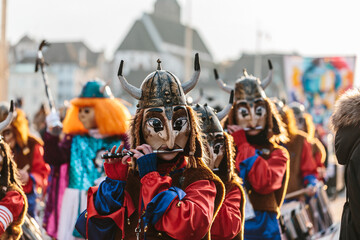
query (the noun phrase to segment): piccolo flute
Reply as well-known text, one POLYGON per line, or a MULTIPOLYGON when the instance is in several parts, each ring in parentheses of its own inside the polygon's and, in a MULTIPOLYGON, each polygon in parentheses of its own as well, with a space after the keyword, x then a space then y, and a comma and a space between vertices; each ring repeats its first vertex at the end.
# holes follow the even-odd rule
MULTIPOLYGON (((129 156, 131 157, 134 156, 134 153, 130 151, 129 151, 125 153, 124 152, 114 153, 109 152, 104 154, 102 154, 101 158, 103 159, 118 158, 122 158, 128 155, 129 156)), ((168 153, 181 152, 185 151, 182 149, 176 149, 172 150, 153 150, 153 153, 158 153, 156 154, 163 153, 168 153)))

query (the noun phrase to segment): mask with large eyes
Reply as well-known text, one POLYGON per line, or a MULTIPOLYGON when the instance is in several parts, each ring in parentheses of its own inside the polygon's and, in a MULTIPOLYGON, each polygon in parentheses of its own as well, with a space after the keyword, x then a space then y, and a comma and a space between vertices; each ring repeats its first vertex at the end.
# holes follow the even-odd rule
POLYGON ((4 138, 4 141, 11 147, 9 148, 14 148, 16 144, 16 137, 13 129, 11 125, 8 126, 4 129, 3 130, 1 133, 1 134, 4 138))
POLYGON ((214 132, 216 133, 211 133, 207 134, 207 139, 209 156, 210 160, 208 166, 211 170, 212 169, 218 168, 225 155, 225 140, 222 132, 214 132))
POLYGON ((93 129, 97 128, 97 126, 95 118, 95 111, 93 107, 80 107, 79 110, 78 116, 80 121, 86 129, 93 129))
MULTIPOLYGON (((142 131, 144 138, 145 142, 151 146, 153 150, 161 150, 170 151, 176 149, 184 149, 190 135, 190 122, 188 114, 186 108, 183 106, 173 106, 173 115, 170 121, 166 116, 164 107, 149 108, 145 109, 143 118, 142 131)), ((178 152, 168 153, 158 154, 158 158, 165 160, 171 160, 175 158, 178 152)))
POLYGON ((254 103, 249 104, 248 102, 244 101, 239 101, 237 104, 237 108, 236 121, 237 125, 241 126, 248 135, 256 135, 262 131, 265 128, 266 124, 266 120, 267 114, 265 102, 263 99, 258 99, 253 102, 254 103))

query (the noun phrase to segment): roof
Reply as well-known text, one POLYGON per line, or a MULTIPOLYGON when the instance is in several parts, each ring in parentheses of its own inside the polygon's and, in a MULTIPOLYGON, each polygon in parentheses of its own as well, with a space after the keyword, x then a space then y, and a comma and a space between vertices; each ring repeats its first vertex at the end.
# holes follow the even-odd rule
MULTIPOLYGON (((147 14, 145 13, 143 18, 136 21, 123 41, 119 46, 116 51, 127 50, 133 50, 156 51, 160 50, 156 48, 156 44, 154 43, 153 38, 149 35, 153 32, 145 25, 151 24, 149 25, 154 26, 154 35, 158 35, 161 42, 181 47, 185 47, 185 33, 186 27, 179 22, 173 21, 158 17, 153 14, 147 14), (149 23, 143 22, 145 21, 152 21, 149 23)), ((193 46, 193 50, 205 53, 211 55, 208 49, 205 44, 196 30, 192 29, 193 46)))
POLYGON ((27 35, 25 35, 17 42, 16 46, 22 43, 36 43, 36 41, 32 39, 27 35))
POLYGON ((89 49, 84 43, 79 41, 80 42, 52 42, 50 46, 44 50, 44 57, 46 61, 52 64, 57 63, 70 63, 79 64, 81 60, 82 62, 81 55, 83 51, 86 57, 86 66, 89 67, 96 66, 99 56, 103 53, 99 52, 94 52, 89 49))
POLYGON ((118 48, 117 51, 126 49, 127 50, 134 50, 153 51, 157 51, 157 50, 150 37, 142 21, 141 20, 137 20, 134 24, 125 38, 118 48))

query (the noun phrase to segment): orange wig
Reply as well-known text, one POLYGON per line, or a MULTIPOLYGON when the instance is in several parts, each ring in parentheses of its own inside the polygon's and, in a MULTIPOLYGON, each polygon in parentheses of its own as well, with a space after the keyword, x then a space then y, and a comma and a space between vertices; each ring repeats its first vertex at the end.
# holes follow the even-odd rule
POLYGON ((69 134, 87 134, 89 129, 86 129, 78 118, 79 108, 84 107, 90 107, 94 108, 95 112, 95 120, 99 130, 100 134, 105 135, 121 135, 126 133, 129 127, 130 120, 131 116, 128 110, 118 99, 112 98, 76 98, 71 101, 71 105, 69 109, 63 122, 63 129, 64 133, 69 134))

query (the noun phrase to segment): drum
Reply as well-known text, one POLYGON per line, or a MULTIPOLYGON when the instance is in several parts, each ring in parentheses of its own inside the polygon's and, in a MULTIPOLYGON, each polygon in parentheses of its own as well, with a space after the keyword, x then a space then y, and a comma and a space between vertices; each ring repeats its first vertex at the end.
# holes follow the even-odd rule
POLYGON ((314 226, 315 232, 325 231, 327 229, 331 226, 333 225, 333 219, 331 214, 329 204, 329 200, 326 191, 326 187, 323 183, 319 183, 317 187, 317 190, 315 196, 310 199, 309 204, 309 210, 314 226))
POLYGON ((40 227, 34 218, 33 219, 30 215, 26 214, 24 223, 22 226, 23 234, 20 239, 23 240, 43 240, 41 229, 40 227))
POLYGON ((285 239, 293 240, 298 239, 298 240, 303 239, 310 239, 310 237, 313 233, 313 226, 310 220, 306 206, 302 202, 296 201, 292 201, 284 204, 281 208, 281 218, 280 223, 283 230, 283 235, 285 239))

